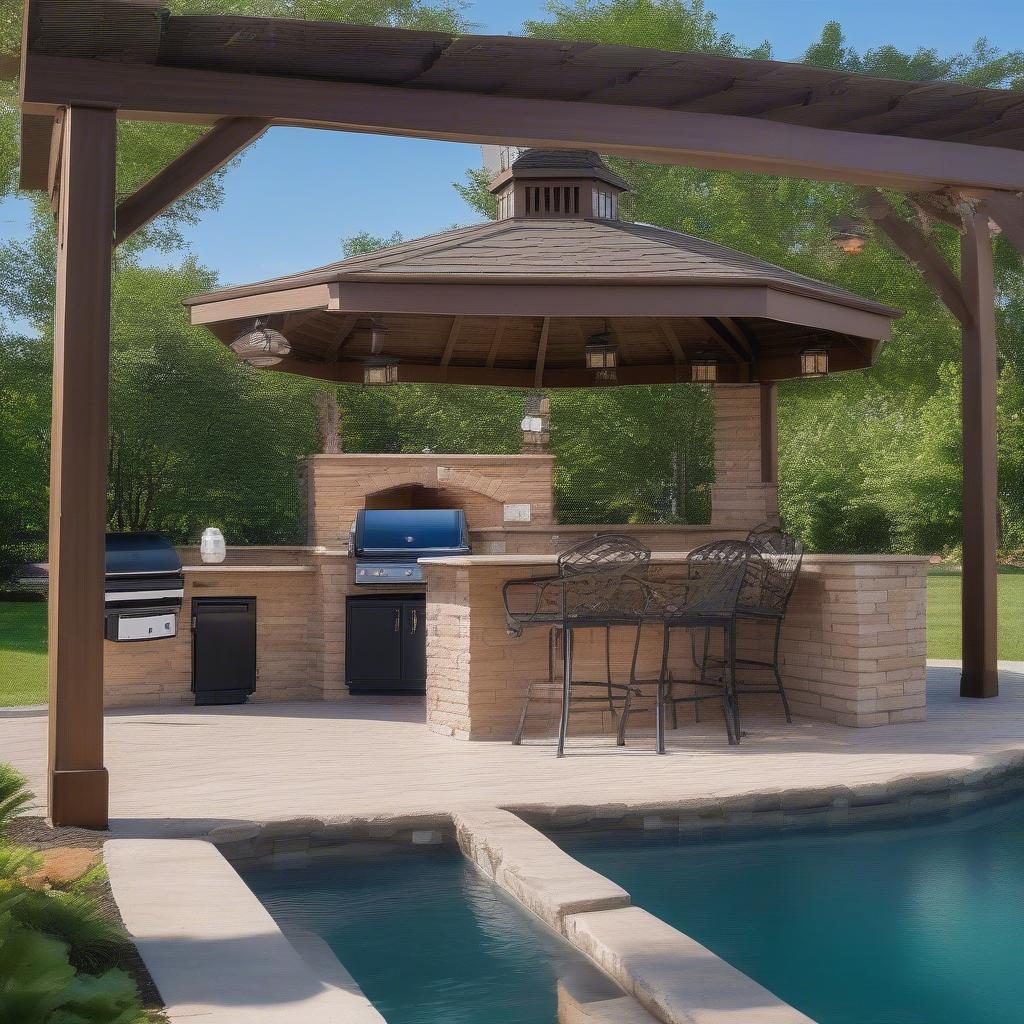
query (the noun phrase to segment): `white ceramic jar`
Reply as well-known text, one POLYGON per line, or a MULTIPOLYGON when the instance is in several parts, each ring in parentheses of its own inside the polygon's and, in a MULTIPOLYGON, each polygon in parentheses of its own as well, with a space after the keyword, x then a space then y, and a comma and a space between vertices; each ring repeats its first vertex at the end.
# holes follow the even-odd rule
POLYGON ((204 563, 211 564, 222 563, 226 557, 226 542, 220 529, 211 527, 204 530, 201 538, 200 549, 201 558, 204 563))

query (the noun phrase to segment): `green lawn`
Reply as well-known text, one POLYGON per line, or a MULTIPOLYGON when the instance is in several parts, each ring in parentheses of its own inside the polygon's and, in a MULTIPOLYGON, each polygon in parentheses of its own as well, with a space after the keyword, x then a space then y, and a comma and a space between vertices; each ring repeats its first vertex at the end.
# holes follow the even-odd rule
POLYGON ((47 607, 45 603, 0 602, 0 706, 13 706, 46 702, 47 678, 46 632, 47 626, 47 607))
MULTIPOLYGON (((960 655, 960 608, 961 580, 959 574, 938 570, 928 577, 928 657, 939 659, 958 659, 960 655)), ((999 631, 998 654, 1001 660, 1024 660, 1024 570, 1005 567, 1000 570, 998 582, 999 592, 999 631)))
MULTIPOLYGON (((13 706, 45 702, 47 680, 46 637, 46 606, 42 603, 0 602, 0 706, 13 706)), ((928 656, 932 658, 955 659, 960 657, 960 576, 955 573, 939 570, 928 576, 928 656)), ((999 637, 999 658, 1007 660, 1024 660, 1024 570, 1003 568, 999 577, 1000 616, 999 637)))

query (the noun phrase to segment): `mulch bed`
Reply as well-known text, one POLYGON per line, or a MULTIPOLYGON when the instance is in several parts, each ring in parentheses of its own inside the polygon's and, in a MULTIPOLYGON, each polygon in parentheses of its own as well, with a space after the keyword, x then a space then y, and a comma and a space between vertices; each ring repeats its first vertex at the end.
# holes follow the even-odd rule
MULTIPOLYGON (((103 845, 108 837, 105 833, 70 827, 51 828, 41 817, 24 816, 15 820, 7 832, 10 842, 41 851, 59 848, 78 848, 102 852, 103 845)), ((119 968, 127 972, 136 981, 144 1006, 149 1010, 161 1010, 164 1004, 150 974, 136 948, 129 940, 111 960, 108 966, 119 968)), ((124 924, 107 880, 103 877, 95 892, 100 911, 103 915, 123 928, 124 924)), ((163 1014, 153 1016, 155 1021, 165 1020, 163 1014)))

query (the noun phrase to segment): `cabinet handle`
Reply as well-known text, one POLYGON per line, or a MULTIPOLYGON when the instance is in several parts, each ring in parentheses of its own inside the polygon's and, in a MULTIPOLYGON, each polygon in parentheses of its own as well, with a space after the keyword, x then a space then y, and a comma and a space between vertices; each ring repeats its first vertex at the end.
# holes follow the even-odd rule
POLYGON ((393 628, 396 633, 400 632, 401 616, 401 611, 400 607, 396 607, 394 613, 394 624, 393 628))
POLYGON ((418 625, 418 611, 414 608, 412 612, 411 635, 415 635, 417 631, 418 625))

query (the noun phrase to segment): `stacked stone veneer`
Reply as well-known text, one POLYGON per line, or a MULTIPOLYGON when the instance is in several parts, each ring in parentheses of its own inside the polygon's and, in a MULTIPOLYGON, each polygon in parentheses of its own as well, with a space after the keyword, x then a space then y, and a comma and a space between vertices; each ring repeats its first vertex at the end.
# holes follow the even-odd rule
POLYGON ((117 706, 191 703, 192 644, 190 626, 192 598, 227 596, 256 598, 257 620, 257 682, 253 701, 318 699, 321 695, 321 604, 316 600, 317 574, 309 567, 283 564, 246 570, 238 565, 231 571, 208 569, 186 572, 184 601, 178 620, 178 635, 172 639, 154 642, 104 643, 104 689, 106 706, 117 706))
POLYGON ((715 482, 712 487, 712 522, 718 527, 747 527, 778 518, 778 482, 762 480, 761 439, 761 387, 756 385, 718 385, 713 390, 715 418, 715 482))
MULTIPOLYGON (((807 559, 782 634, 782 671, 794 713, 852 726, 873 726, 925 718, 925 610, 926 560, 879 556, 821 556, 807 559)), ((529 685, 548 679, 547 630, 528 630, 521 639, 507 636, 500 594, 505 579, 544 574, 546 565, 533 566, 489 564, 429 565, 427 714, 430 730, 464 739, 506 739, 512 736, 529 685)), ((601 680, 605 676, 603 639, 594 631, 580 631, 576 647, 575 678, 601 680)), ((660 632, 651 626, 644 633, 638 665, 640 677, 655 677, 660 659, 660 632)), ((765 656, 771 635, 760 625, 741 626, 740 655, 765 656)), ((628 671, 633 633, 621 627, 613 635, 613 672, 620 681, 628 671)), ((684 630, 678 632, 672 663, 674 675, 681 680, 694 677, 684 630)), ((613 724, 608 714, 586 713, 574 718, 572 732, 607 732, 613 724)), ((744 697, 747 711, 782 713, 777 697, 744 697)), ((531 729, 542 731, 553 723, 555 707, 537 708, 531 729)), ((683 722, 693 715, 688 707, 679 708, 683 722)))
POLYGON ((542 525, 554 523, 553 455, 482 456, 439 455, 345 455, 314 455, 305 461, 302 473, 308 544, 336 548, 345 543, 358 510, 382 495, 419 488, 432 492, 440 507, 464 508, 471 528, 499 527, 505 522, 507 505, 529 505, 529 522, 542 525))

